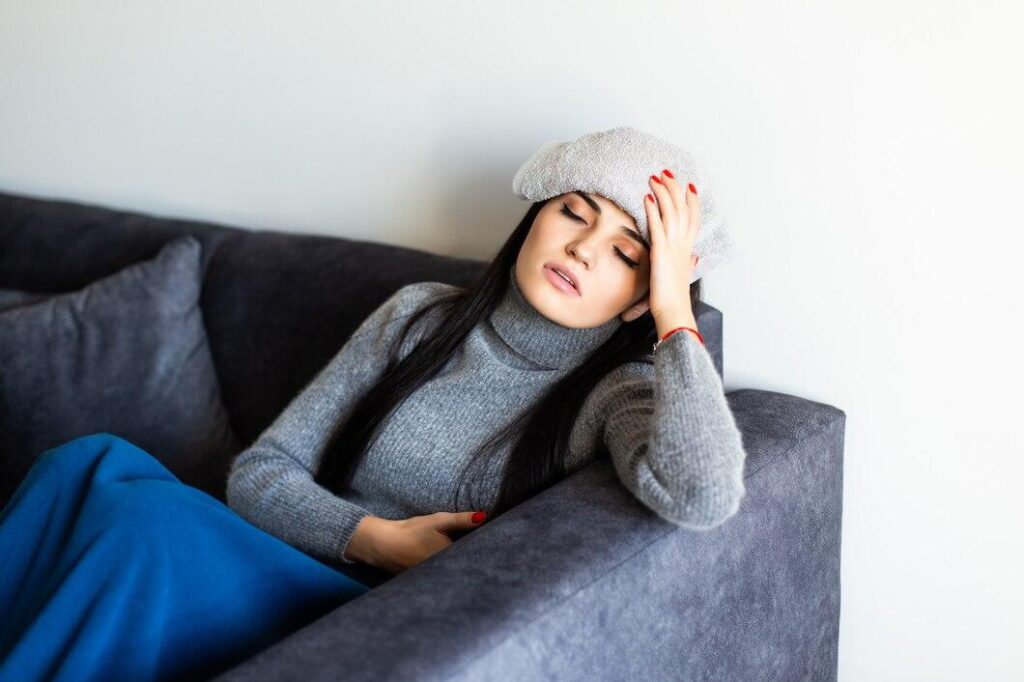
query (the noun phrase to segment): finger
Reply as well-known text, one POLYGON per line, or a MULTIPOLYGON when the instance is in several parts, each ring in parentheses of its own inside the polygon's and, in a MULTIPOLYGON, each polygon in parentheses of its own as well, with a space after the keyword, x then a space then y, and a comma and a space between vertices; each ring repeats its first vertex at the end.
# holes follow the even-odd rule
POLYGON ((663 234, 663 225, 660 216, 659 210, 651 194, 646 194, 644 200, 645 207, 652 248, 653 249, 658 242, 659 244, 663 234))
POLYGON ((664 169, 661 177, 673 201, 674 206, 679 207, 685 207, 687 204, 685 196, 686 192, 677 179, 666 174, 672 171, 664 169))
POLYGON ((447 531, 451 531, 462 530, 468 528, 475 528, 481 524, 473 521, 474 514, 479 512, 469 511, 466 512, 446 512, 435 526, 436 530, 447 531))
POLYGON ((677 221, 677 209, 667 188, 660 180, 661 179, 653 175, 648 178, 649 183, 656 198, 662 221, 665 228, 666 234, 671 234, 675 229, 677 221))
POLYGON ((697 235, 700 229, 700 203, 698 195, 693 191, 694 187, 692 183, 689 183, 685 194, 688 217, 688 221, 687 234, 684 236, 688 244, 692 247, 696 240, 697 235))

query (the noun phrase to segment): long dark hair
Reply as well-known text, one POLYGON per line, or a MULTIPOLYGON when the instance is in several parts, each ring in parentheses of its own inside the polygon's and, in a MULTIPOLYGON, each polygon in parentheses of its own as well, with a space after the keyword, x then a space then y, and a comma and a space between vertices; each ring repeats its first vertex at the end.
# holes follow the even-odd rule
MULTIPOLYGON (((629 362, 653 363, 651 348, 658 335, 650 310, 633 321, 621 324, 613 335, 511 422, 481 445, 461 472, 451 502, 451 511, 486 509, 492 519, 564 477, 570 434, 584 401, 602 377, 615 368, 629 362), (500 476, 499 493, 492 507, 488 509, 485 502, 473 500, 465 507, 458 504, 465 474, 481 460, 488 466, 486 477, 500 476), (496 473, 493 466, 499 458, 492 456, 515 437, 504 468, 496 473)), ((404 400, 443 369, 452 354, 476 325, 487 319, 504 296, 521 247, 545 201, 534 203, 474 286, 448 293, 411 315, 389 349, 387 366, 376 383, 356 402, 347 419, 334 426, 315 480, 336 494, 348 485, 366 450, 372 445, 386 419, 404 400), (444 317, 433 333, 428 334, 400 361, 398 357, 403 340, 417 321, 437 307, 444 317)), ((700 299, 701 280, 691 283, 689 294, 694 311, 700 299)), ((484 476, 474 481, 482 485, 484 476)))

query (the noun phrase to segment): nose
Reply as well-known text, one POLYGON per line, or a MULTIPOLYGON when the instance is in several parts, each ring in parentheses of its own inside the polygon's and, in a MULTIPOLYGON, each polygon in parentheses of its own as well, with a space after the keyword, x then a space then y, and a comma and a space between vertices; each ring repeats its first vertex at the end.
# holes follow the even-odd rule
POLYGON ((583 264, 588 270, 592 267, 594 258, 595 248, 587 238, 583 237, 569 244, 567 251, 583 264))
POLYGON ((571 245, 567 250, 575 259, 580 262, 585 269, 589 269, 591 266, 591 257, 588 256, 586 251, 580 249, 578 246, 571 245))

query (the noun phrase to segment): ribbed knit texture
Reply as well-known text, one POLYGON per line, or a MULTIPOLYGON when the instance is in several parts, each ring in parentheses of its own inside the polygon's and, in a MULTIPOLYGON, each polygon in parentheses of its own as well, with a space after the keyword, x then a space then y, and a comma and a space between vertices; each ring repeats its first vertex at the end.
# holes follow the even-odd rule
MULTIPOLYGON (((226 490, 228 505, 250 522, 315 557, 332 562, 353 563, 343 555, 358 523, 367 514, 395 520, 442 511, 471 511, 449 507, 457 475, 475 449, 573 369, 623 323, 618 317, 595 329, 570 329, 545 318, 524 297, 512 272, 507 293, 489 319, 475 326, 440 374, 415 392, 392 414, 340 496, 314 482, 333 425, 343 419, 384 370, 387 349, 409 316, 454 286, 438 282, 419 282, 402 287, 364 321, 340 350, 257 439, 234 459, 226 490)), ((695 529, 713 528, 735 513, 745 492, 743 473, 745 457, 741 436, 724 396, 723 385, 707 349, 689 332, 677 332, 657 348, 654 366, 629 362, 606 375, 589 395, 573 429, 566 461, 570 473, 608 450, 621 483, 644 505, 671 523, 695 529)), ((441 319, 436 310, 419 321, 399 351, 403 358, 441 319)), ((499 465, 508 457, 508 446, 493 455, 499 465)), ((497 479, 484 493, 497 499, 497 479)))

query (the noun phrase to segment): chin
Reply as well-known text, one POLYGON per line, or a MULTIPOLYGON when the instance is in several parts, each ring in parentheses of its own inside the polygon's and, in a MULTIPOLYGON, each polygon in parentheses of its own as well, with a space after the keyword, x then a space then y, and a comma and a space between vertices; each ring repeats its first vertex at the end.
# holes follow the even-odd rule
POLYGON ((574 326, 571 319, 567 319, 571 311, 573 301, 564 294, 554 289, 541 271, 530 276, 525 282, 517 277, 524 297, 538 312, 548 319, 564 326, 574 326))

